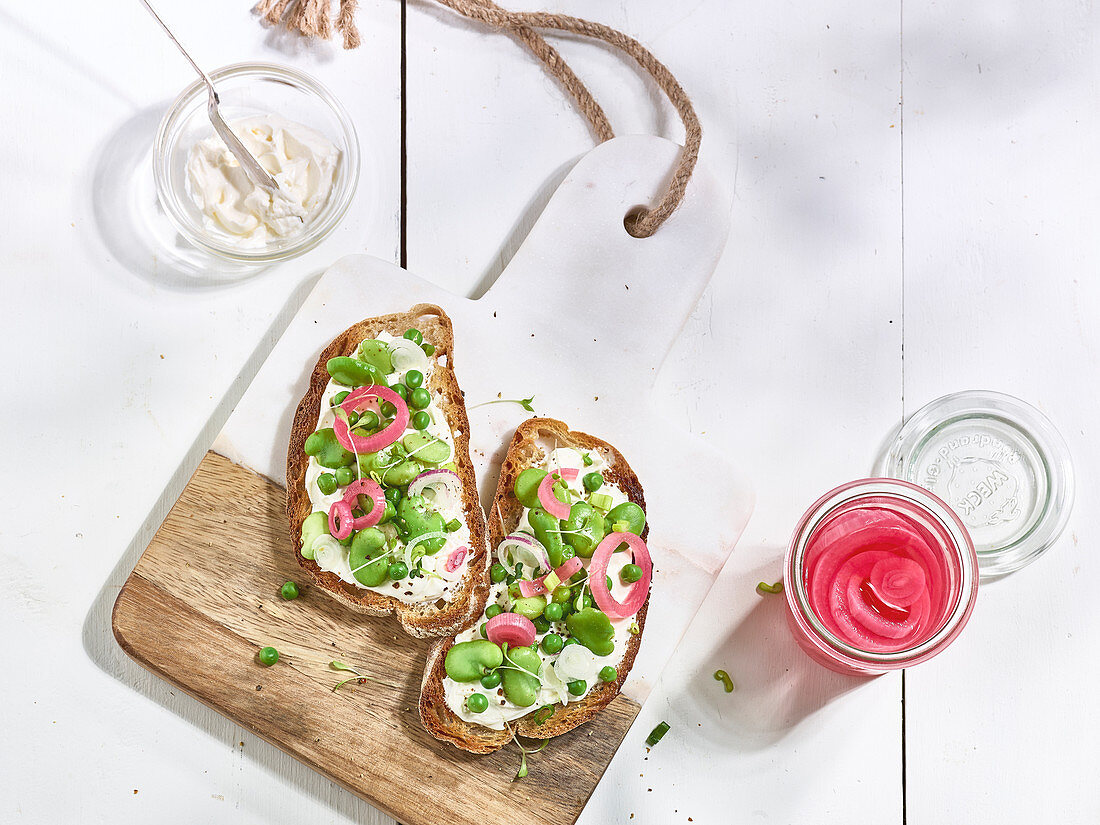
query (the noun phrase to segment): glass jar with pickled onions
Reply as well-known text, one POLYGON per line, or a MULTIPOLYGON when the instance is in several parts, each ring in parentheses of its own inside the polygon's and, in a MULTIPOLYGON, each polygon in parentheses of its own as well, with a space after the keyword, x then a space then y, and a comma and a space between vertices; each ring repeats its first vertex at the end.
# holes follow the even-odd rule
POLYGON ((786 555, 785 572, 788 621, 798 643, 818 663, 842 673, 873 675, 918 664, 939 653, 958 636, 971 615, 978 586, 977 558, 970 536, 955 512, 932 493, 908 482, 892 479, 865 479, 844 484, 821 497, 799 521, 786 555))

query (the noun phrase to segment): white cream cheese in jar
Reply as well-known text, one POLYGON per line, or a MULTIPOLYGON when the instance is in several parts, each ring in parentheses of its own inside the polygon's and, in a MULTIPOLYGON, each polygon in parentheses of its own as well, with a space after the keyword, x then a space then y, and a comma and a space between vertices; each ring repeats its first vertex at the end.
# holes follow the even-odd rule
POLYGON ((262 248, 271 241, 299 234, 325 205, 333 189, 341 153, 334 144, 314 129, 272 114, 235 120, 228 125, 248 150, 278 183, 280 192, 276 197, 254 184, 221 139, 215 134, 196 143, 190 151, 187 163, 187 192, 202 214, 206 230, 240 248, 262 248))

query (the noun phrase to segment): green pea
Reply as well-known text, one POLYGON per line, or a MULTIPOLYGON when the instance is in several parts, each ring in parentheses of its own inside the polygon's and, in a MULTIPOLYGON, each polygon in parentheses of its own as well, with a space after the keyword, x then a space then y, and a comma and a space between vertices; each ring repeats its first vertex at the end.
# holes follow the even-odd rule
POLYGON ((345 386, 357 387, 383 383, 383 374, 374 366, 351 357, 339 356, 328 360, 326 365, 327 371, 334 381, 345 386))
POLYGON ((426 355, 430 357, 434 354, 436 350, 434 345, 425 342, 420 346, 426 355))
POLYGON ((536 506, 528 511, 528 520, 536 538, 546 550, 552 567, 556 569, 562 562, 562 547, 561 524, 558 519, 548 513, 540 506, 536 506))
POLYGON ((453 456, 450 446, 443 440, 423 432, 416 432, 405 435, 402 439, 401 444, 411 457, 422 464, 433 465, 438 465, 449 460, 453 456))
POLYGON ((304 446, 305 453, 316 458, 317 462, 323 467, 333 469, 349 465, 354 461, 355 455, 343 447, 336 438, 333 428, 329 427, 318 430, 307 437, 304 446))
POLYGON ((642 576, 642 570, 637 564, 627 564, 620 570, 620 578, 623 583, 633 583, 639 581, 642 576))
POLYGON ((313 542, 322 535, 330 535, 328 527, 328 520, 327 513, 320 511, 311 514, 303 521, 301 536, 301 553, 304 559, 315 559, 315 553, 313 549, 313 542))
POLYGON ((450 678, 459 682, 471 682, 479 680, 486 673, 499 667, 503 662, 503 654, 501 648, 491 642, 484 640, 474 640, 455 644, 449 649, 445 657, 445 671, 450 678))
POLYGON ((487 689, 493 689, 499 686, 502 680, 501 674, 499 670, 493 670, 482 676, 480 680, 482 686, 487 689))
POLYGON ((299 589, 295 582, 291 581, 287 581, 280 589, 280 596, 285 600, 292 600, 297 598, 300 594, 299 589))
POLYGON ((466 708, 472 713, 480 713, 485 711, 488 707, 488 700, 486 696, 480 693, 472 693, 466 700, 466 708))
POLYGON ((410 370, 406 372, 404 382, 409 389, 414 390, 422 386, 423 385, 424 377, 423 373, 417 370, 410 370))
POLYGON ((334 395, 330 402, 330 406, 336 407, 342 404, 350 393, 347 391, 342 391, 334 395))
POLYGON ((414 328, 409 328, 403 335, 404 338, 412 341, 418 345, 423 344, 423 336, 421 332, 414 328))
POLYGON ((391 349, 384 341, 369 339, 359 344, 358 355, 359 360, 371 365, 384 375, 390 374, 393 370, 391 349))
POLYGON ((565 585, 560 585, 555 588, 552 594, 552 601, 557 604, 562 605, 566 604, 571 600, 572 592, 569 586, 565 585))
POLYGON ((578 640, 573 637, 569 637, 564 641, 564 646, 568 646, 576 644, 579 644, 578 640))
POLYGON ((341 467, 336 470, 335 475, 336 483, 340 486, 346 486, 352 482, 355 478, 355 474, 351 467, 341 467))
POLYGON ((506 699, 520 707, 529 707, 536 702, 541 685, 538 675, 542 662, 539 654, 529 648, 518 648, 509 651, 509 658, 514 667, 506 669, 502 675, 502 685, 506 699))
POLYGON ((604 485, 604 478, 599 472, 593 472, 584 475, 582 481, 585 490, 591 493, 599 490, 604 485))
POLYGON ((605 682, 614 682, 618 677, 616 668, 612 666, 604 666, 599 672, 599 678, 605 682))
POLYGON ((570 694, 574 696, 582 696, 587 690, 587 683, 583 680, 575 680, 567 683, 567 688, 570 694))
POLYGON ((512 607, 512 611, 533 621, 541 616, 547 602, 543 596, 539 595, 527 598, 519 598, 514 601, 512 607))
POLYGON ((267 646, 260 649, 258 656, 259 661, 262 665, 270 667, 276 663, 279 659, 279 654, 275 647, 267 646))
POLYGON ((560 603, 552 602, 546 605, 543 615, 547 620, 552 622, 561 620, 564 613, 562 605, 560 603))
POLYGON ((480 634, 484 640, 488 638, 487 633, 487 622, 482 622, 479 629, 480 634))
POLYGON ((393 520, 396 514, 396 509, 392 502, 386 501, 384 512, 378 524, 385 524, 393 520))
POLYGON ((389 388, 404 400, 407 401, 409 392, 407 386, 399 382, 389 388))
POLYGON ((431 397, 430 392, 425 388, 421 387, 410 391, 408 400, 410 405, 415 409, 423 409, 429 406, 431 402, 431 397))
POLYGON ((419 410, 411 416, 411 422, 414 428, 418 430, 425 430, 432 422, 430 414, 423 410, 419 410))
POLYGON ((507 568, 498 562, 492 565, 490 569, 490 578, 493 583, 500 583, 504 581, 509 574, 507 568))
POLYGON ((613 637, 614 632, 609 619, 607 615, 592 607, 585 607, 567 617, 566 621, 569 632, 580 643, 599 656, 606 656, 611 654, 614 649, 613 637))
POLYGON ((388 577, 396 581, 406 578, 409 572, 406 564, 401 561, 397 561, 390 564, 388 568, 388 577))
POLYGON ((369 587, 379 586, 387 580, 389 566, 385 558, 379 558, 385 554, 385 534, 374 526, 357 532, 353 538, 349 555, 349 564, 356 580, 369 587))
POLYGON ((380 423, 380 420, 378 416, 374 411, 368 410, 361 415, 359 419, 359 425, 368 430, 374 430, 378 428, 380 423))
POLYGON ((347 422, 349 427, 353 427, 357 425, 359 421, 360 417, 359 413, 355 411, 350 411, 352 412, 347 413, 347 422))
POLYGON ((549 633, 542 639, 541 646, 543 651, 551 655, 558 653, 563 649, 564 645, 561 635, 553 633, 549 633))
POLYGON ((563 537, 565 542, 574 549, 577 555, 587 558, 591 557, 596 548, 604 537, 604 518, 589 504, 579 500, 571 506, 569 518, 562 525, 563 537))
POLYGON ((548 632, 550 628, 550 624, 542 615, 532 620, 537 634, 543 634, 548 632))
POLYGON ((503 612, 502 606, 498 604, 493 604, 486 607, 485 614, 487 618, 492 619, 503 612))
POLYGON ((540 507, 537 492, 540 484, 547 474, 545 470, 533 467, 525 468, 518 476, 514 484, 514 492, 518 501, 525 507, 530 508, 540 507))
POLYGON ((385 401, 380 404, 379 408, 382 415, 392 419, 396 413, 396 406, 390 402, 385 401))
POLYGON ((386 500, 396 506, 402 500, 402 494, 401 490, 395 487, 391 487, 384 490, 384 496, 386 500))
POLYGON ((616 506, 608 513, 607 518, 613 525, 624 525, 624 529, 619 532, 629 532, 640 536, 645 526, 646 520, 645 514, 641 507, 633 502, 628 501, 616 506))
POLYGON ((335 492, 338 485, 337 480, 333 474, 329 473, 321 473, 317 479, 317 486, 323 495, 329 495, 335 492))

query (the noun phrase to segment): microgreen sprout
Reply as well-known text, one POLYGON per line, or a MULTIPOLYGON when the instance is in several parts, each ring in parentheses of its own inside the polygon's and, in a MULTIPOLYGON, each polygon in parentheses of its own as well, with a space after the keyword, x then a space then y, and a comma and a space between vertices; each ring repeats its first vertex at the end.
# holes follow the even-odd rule
POLYGON ((328 664, 333 670, 350 672, 356 674, 336 684, 332 689, 335 694, 341 686, 353 681, 362 684, 369 681, 394 689, 400 689, 397 685, 362 674, 354 668, 344 663, 334 660, 328 664))
POLYGON ((527 755, 533 755, 543 750, 549 744, 549 739, 542 740, 538 748, 529 749, 525 748, 517 736, 514 729, 509 728, 512 734, 512 738, 521 752, 521 760, 520 767, 513 781, 523 779, 528 776, 527 755))
POLYGON ((474 409, 487 405, 505 403, 512 403, 517 404, 525 410, 534 414, 533 402, 535 397, 533 394, 531 397, 522 399, 506 399, 500 398, 475 405, 469 409, 474 409))

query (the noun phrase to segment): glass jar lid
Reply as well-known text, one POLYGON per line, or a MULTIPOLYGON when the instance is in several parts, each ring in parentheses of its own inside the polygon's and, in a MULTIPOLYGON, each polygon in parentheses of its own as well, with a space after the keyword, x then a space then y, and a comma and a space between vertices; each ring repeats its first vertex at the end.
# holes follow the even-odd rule
POLYGON ((920 409, 904 423, 884 454, 879 468, 883 475, 908 481, 931 491, 955 510, 971 535, 983 578, 994 578, 1019 570, 1047 550, 1063 531, 1071 511, 1074 491, 1073 473, 1067 445, 1050 421, 1035 408, 1011 396, 987 391, 967 391, 941 397, 920 409))

